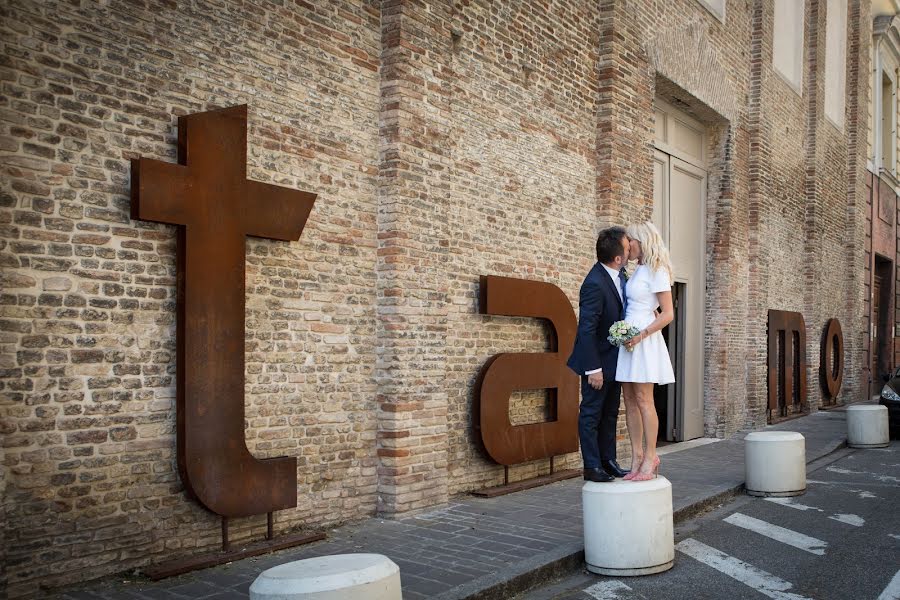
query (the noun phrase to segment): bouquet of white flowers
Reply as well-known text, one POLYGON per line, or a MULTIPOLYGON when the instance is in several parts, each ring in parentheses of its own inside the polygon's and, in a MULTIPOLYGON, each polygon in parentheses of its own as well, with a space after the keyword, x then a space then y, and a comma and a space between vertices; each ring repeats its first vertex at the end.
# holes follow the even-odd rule
MULTIPOLYGON (((612 345, 619 347, 623 346, 630 339, 640 333, 640 329, 626 321, 622 320, 614 323, 610 326, 609 332, 610 334, 607 339, 612 345)), ((633 348, 626 348, 629 352, 633 351, 633 348)))

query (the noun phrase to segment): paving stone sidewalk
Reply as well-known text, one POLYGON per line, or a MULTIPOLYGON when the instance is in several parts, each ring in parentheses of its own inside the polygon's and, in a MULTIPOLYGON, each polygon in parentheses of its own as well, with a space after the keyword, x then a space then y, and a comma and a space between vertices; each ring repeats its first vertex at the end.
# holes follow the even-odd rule
MULTIPOLYGON (((56 596, 64 600, 131 599, 182 600, 186 598, 212 600, 248 598, 249 585, 264 569, 299 559, 338 553, 370 552, 388 555, 400 568, 404 599, 506 598, 557 575, 580 567, 583 557, 581 506, 581 479, 574 479, 493 499, 460 497, 441 509, 396 520, 371 519, 329 531, 325 541, 154 582, 111 578, 56 596)), ((664 454, 660 472, 672 482, 675 521, 682 520, 741 491, 744 482, 743 434, 730 439, 664 454)), ((846 444, 845 412, 838 409, 792 420, 768 429, 798 431, 806 437, 807 462, 821 458, 846 444)))

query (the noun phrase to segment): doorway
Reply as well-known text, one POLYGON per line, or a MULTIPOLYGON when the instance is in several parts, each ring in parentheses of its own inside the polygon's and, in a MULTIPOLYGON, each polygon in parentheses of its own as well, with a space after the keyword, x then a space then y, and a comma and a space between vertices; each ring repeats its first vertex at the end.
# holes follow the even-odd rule
POLYGON ((871 325, 871 340, 870 363, 873 385, 873 396, 883 386, 882 375, 892 372, 892 332, 890 331, 892 307, 891 297, 892 293, 891 277, 893 272, 893 262, 876 254, 875 259, 875 267, 873 275, 873 321, 871 325))
POLYGON ((683 325, 686 321, 684 312, 685 304, 682 300, 685 295, 686 284, 676 281, 672 288, 675 317, 672 323, 665 327, 662 332, 676 376, 676 383, 664 386, 658 385, 654 387, 654 401, 659 421, 658 445, 678 441, 677 426, 682 417, 679 413, 681 406, 680 400, 684 393, 683 389, 684 381, 682 376, 684 371, 682 361, 685 355, 684 348, 685 337, 683 325))
POLYGON ((665 102, 657 101, 655 109, 656 129, 654 161, 654 195, 653 220, 669 249, 674 272, 673 301, 675 308, 675 320, 663 332, 672 359, 676 382, 667 386, 656 386, 654 396, 660 421, 660 441, 685 441, 703 436, 704 395, 703 391, 706 278, 705 227, 706 219, 706 149, 703 125, 665 102))

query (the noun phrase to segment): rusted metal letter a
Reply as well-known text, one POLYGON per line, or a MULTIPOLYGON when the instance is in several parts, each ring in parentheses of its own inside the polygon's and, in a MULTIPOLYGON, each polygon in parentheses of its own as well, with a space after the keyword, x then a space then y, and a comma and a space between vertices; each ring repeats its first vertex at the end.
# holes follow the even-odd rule
POLYGON ((255 515, 292 507, 297 505, 297 473, 295 457, 280 457, 258 460, 249 453, 244 436, 245 328, 245 239, 247 235, 280 240, 298 240, 315 201, 316 195, 246 179, 247 106, 240 106, 178 118, 178 165, 143 158, 132 161, 132 189, 131 218, 178 225, 177 426, 178 464, 184 486, 197 500, 214 513, 228 517, 255 515))

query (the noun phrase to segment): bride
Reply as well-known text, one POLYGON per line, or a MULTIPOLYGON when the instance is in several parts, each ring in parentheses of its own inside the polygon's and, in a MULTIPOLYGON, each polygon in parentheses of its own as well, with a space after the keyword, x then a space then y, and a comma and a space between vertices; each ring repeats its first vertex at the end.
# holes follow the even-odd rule
POLYGON ((656 445, 659 425, 653 395, 654 384, 667 385, 675 381, 672 365, 661 330, 673 320, 674 316, 671 288, 673 279, 669 253, 656 227, 651 222, 628 226, 627 231, 630 241, 630 257, 637 260, 638 266, 625 285, 625 321, 639 328, 640 332, 629 340, 619 351, 615 380, 621 382, 632 454, 631 474, 624 476, 625 480, 644 481, 655 478, 658 471, 660 460, 656 452, 656 445), (642 442, 646 437, 646 449, 642 442))

